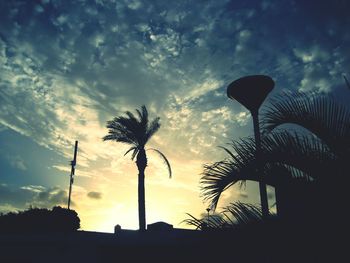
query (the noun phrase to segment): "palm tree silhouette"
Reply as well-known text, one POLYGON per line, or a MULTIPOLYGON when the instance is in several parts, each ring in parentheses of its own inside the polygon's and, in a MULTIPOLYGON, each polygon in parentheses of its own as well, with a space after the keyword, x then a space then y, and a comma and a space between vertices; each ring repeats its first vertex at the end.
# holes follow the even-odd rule
MULTIPOLYGON (((330 180, 338 182, 345 181, 348 171, 348 165, 350 153, 350 110, 339 103, 331 96, 325 94, 321 95, 309 93, 291 93, 274 97, 265 111, 262 118, 263 134, 261 144, 261 162, 265 183, 275 187, 278 212, 289 216, 300 208, 300 204, 309 205, 304 211, 311 213, 310 206, 318 206, 317 210, 313 210, 313 215, 328 205, 334 207, 334 203, 344 204, 346 190, 344 184, 335 189, 329 186, 330 180), (298 128, 294 130, 290 126, 284 130, 282 125, 289 125, 291 124, 298 128), (293 205, 293 200, 297 200, 293 205), (292 205, 294 209, 290 209, 292 205)), ((215 208, 222 193, 231 186, 237 183, 242 183, 246 180, 258 181, 262 179, 256 172, 257 165, 254 153, 255 148, 254 139, 250 137, 230 143, 232 150, 222 146, 230 158, 210 164, 205 165, 201 180, 202 192, 206 201, 210 201, 215 208)))
MULTIPOLYGON (((136 109, 137 117, 129 111, 125 112, 126 116, 115 117, 114 119, 107 122, 108 134, 102 138, 105 141, 114 141, 128 144, 132 146, 124 155, 126 155, 130 152, 132 152, 132 160, 136 159, 136 164, 139 172, 138 177, 138 200, 139 222, 139 228, 142 232, 146 230, 145 201, 145 187, 144 185, 145 171, 147 164, 147 159, 145 146, 150 139, 160 128, 160 119, 158 116, 149 123, 148 112, 145 106, 141 106, 141 110, 136 109)), ((159 154, 164 161, 168 169, 170 178, 172 174, 170 164, 164 154, 156 149, 150 148, 146 150, 152 150, 159 154)))

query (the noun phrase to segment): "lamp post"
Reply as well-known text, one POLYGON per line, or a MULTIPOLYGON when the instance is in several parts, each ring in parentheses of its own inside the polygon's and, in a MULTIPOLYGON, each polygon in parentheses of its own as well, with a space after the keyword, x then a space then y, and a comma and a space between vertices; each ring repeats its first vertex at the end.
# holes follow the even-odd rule
POLYGON ((207 217, 208 225, 209 227, 209 213, 211 209, 209 208, 206 209, 207 213, 207 217))
MULTIPOLYGON (((259 173, 261 169, 260 156, 261 142, 259 124, 259 118, 258 116, 260 107, 270 91, 274 88, 274 81, 269 76, 261 75, 253 75, 249 76, 243 77, 232 82, 227 88, 227 96, 231 99, 236 100, 244 106, 249 110, 252 116, 253 120, 255 141, 256 147, 256 152, 257 170, 259 173)), ((266 185, 263 181, 262 174, 260 174, 259 187, 260 193, 260 197, 263 217, 266 218, 269 214, 268 202, 267 195, 266 185)))

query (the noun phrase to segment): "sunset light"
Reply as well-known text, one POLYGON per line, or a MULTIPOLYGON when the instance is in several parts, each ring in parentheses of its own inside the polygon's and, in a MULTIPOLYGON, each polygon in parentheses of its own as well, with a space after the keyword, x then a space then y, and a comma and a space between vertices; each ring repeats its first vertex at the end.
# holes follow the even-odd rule
MULTIPOLYGON (((51 244, 90 242, 92 262, 100 262, 98 254, 119 253, 114 247, 165 243, 174 252, 173 244, 193 243, 203 251, 208 251, 212 241, 219 248, 231 244, 225 238, 237 237, 233 246, 236 254, 266 257, 266 262, 286 262, 283 257, 269 261, 279 251, 281 255, 287 253, 283 241, 300 244, 301 255, 312 242, 315 250, 308 253, 311 259, 330 240, 341 240, 337 235, 344 232, 341 227, 343 222, 350 151, 350 84, 350 2, 341 0, 300 1, 284 0, 243 1, 231 0, 183 1, 145 0, 1 0, 0 5, 0 262, 4 243, 14 247, 23 241, 23 251, 39 255, 27 248, 30 238, 17 241, 11 235, 26 232, 33 234, 52 231, 57 234, 35 238, 44 245, 47 237, 51 244), (71 240, 60 233, 74 233, 71 240), (76 162, 72 161, 77 140, 76 162), (169 231, 167 238, 156 232, 169 231), (223 238, 214 235, 219 228, 223 238)), ((88 262, 90 255, 84 254, 85 258, 77 257, 77 262, 88 262)), ((81 245, 76 255, 89 249, 81 245)), ((9 256, 18 251, 8 249, 9 256)), ((45 259, 32 262, 49 262, 45 259)), ((296 257, 293 262, 303 262, 296 257)))

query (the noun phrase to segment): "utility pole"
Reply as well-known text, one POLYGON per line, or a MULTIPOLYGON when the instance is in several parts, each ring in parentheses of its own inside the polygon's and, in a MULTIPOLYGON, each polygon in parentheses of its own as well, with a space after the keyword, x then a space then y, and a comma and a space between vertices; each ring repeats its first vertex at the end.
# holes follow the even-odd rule
POLYGON ((78 145, 78 141, 75 141, 74 156, 73 160, 71 162, 71 166, 70 183, 69 187, 68 204, 68 211, 70 208, 71 196, 73 181, 74 183, 74 178, 76 162, 77 153, 78 145))

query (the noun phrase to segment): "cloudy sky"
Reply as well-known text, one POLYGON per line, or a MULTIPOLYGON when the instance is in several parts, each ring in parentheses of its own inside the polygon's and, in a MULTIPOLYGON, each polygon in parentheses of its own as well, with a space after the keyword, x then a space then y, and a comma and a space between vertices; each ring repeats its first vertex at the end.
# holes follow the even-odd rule
MULTIPOLYGON (((173 169, 173 178, 169 179, 163 161, 149 152, 149 165, 146 171, 146 205, 147 223, 166 221, 178 227, 187 227, 178 223, 187 218, 186 212, 198 216, 205 211, 208 204, 203 203, 199 189, 199 180, 203 164, 221 159, 226 155, 217 147, 240 137, 252 135, 251 119, 247 110, 226 97, 226 87, 232 81, 244 75, 263 74, 271 76, 276 82, 274 93, 290 90, 311 90, 319 92, 329 92, 343 99, 344 82, 343 75, 350 76, 350 5, 347 0, 317 1, 295 1, 287 0, 271 1, 205 0, 201 1, 79 0, 74 1, 52 0, 0 1, 0 211, 4 212, 23 209, 30 206, 47 207, 66 204, 71 159, 75 140, 79 141, 78 162, 73 190, 73 207, 80 215, 83 229, 112 232, 115 224, 132 229, 137 229, 137 168, 129 157, 123 156, 128 146, 111 142, 102 142, 102 138, 107 132, 105 121, 146 104, 151 116, 161 118, 162 129, 149 141, 149 146, 159 149, 168 157, 173 169)), ((256 184, 248 184, 246 189, 231 188, 221 199, 219 208, 235 200, 255 203, 259 202, 256 184)))

